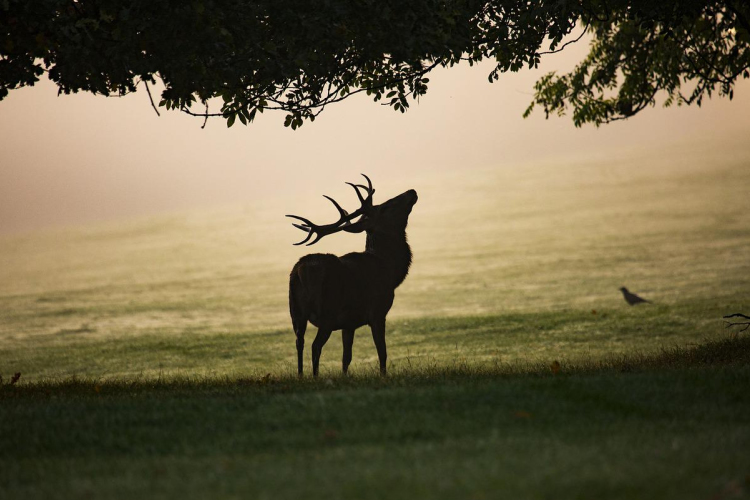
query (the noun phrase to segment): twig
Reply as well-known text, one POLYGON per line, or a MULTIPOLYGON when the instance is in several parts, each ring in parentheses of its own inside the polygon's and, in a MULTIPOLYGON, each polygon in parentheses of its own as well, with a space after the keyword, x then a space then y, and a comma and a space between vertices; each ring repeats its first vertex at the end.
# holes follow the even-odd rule
POLYGON ((745 315, 740 313, 735 313, 733 314, 724 316, 722 317, 726 319, 728 318, 739 317, 741 318, 750 320, 750 316, 745 315))
POLYGON ((159 116, 160 118, 160 114, 155 104, 149 87, 147 81, 143 80, 152 106, 158 117, 159 116))
POLYGON ((183 107, 179 110, 191 116, 200 117, 216 117, 223 116, 223 113, 197 113, 193 112, 189 109, 183 106, 183 107))
POLYGON ((208 101, 205 101, 206 110, 205 114, 206 114, 203 125, 202 124, 201 129, 205 129, 206 124, 209 117, 209 108, 208 101))
MULTIPOLYGON (((724 321, 726 328, 730 328, 734 326, 744 326, 744 328, 740 329, 738 333, 744 332, 750 328, 750 322, 738 322, 724 321)), ((745 315, 740 313, 734 313, 734 314, 723 316, 725 320, 729 318, 740 318, 750 320, 750 316, 745 315)))
POLYGON ((587 32, 589 27, 589 22, 585 22, 585 26, 581 34, 577 38, 568 41, 561 46, 557 49, 538 53, 538 55, 545 55, 558 53, 565 49, 566 47, 579 41, 580 41, 587 32))

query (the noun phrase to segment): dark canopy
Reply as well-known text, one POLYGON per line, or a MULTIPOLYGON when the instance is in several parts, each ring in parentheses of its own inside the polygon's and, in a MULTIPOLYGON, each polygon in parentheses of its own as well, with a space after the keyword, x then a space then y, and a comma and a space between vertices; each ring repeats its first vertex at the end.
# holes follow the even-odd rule
POLYGON ((746 2, 659 2, 632 0, 587 1, 373 0, 33 0, 0 0, 0 100, 12 89, 35 83, 45 72, 63 93, 83 91, 106 95, 121 95, 158 80, 165 86, 159 105, 201 116, 222 115, 231 126, 237 118, 245 124, 266 108, 287 111, 286 125, 295 128, 322 111, 325 106, 362 91, 402 112, 427 89, 427 74, 435 67, 492 59, 496 64, 489 81, 497 79, 500 73, 536 66, 545 52, 563 49, 563 38, 573 39, 587 30, 592 50, 571 74, 545 76, 537 83, 534 102, 548 113, 561 113, 571 106, 575 123, 602 123, 627 117, 656 102, 660 89, 667 103, 697 103, 714 92, 731 97, 737 78, 749 76, 750 8, 746 2), (205 102, 218 96, 223 100, 211 110, 205 102))

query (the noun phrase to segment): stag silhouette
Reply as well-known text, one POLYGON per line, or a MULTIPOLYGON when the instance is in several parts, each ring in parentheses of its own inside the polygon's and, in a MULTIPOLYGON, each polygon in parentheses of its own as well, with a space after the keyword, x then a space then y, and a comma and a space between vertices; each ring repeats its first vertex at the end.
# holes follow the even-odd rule
POLYGON ((349 214, 332 198, 324 195, 336 207, 340 216, 338 221, 325 225, 317 225, 305 218, 294 215, 286 215, 303 222, 294 226, 308 233, 305 239, 294 245, 312 245, 325 236, 342 231, 350 233, 367 232, 365 251, 350 253, 339 257, 331 254, 310 254, 303 257, 295 264, 290 275, 289 298, 290 313, 296 338, 299 377, 303 374, 304 338, 308 320, 319 329, 312 346, 312 358, 313 376, 318 377, 321 350, 334 330, 342 330, 343 347, 342 370, 346 374, 352 358, 352 349, 355 330, 365 325, 370 326, 378 355, 381 374, 386 375, 387 354, 385 336, 387 315, 393 303, 395 290, 406 278, 411 264, 412 254, 406 238, 406 228, 412 208, 418 199, 416 191, 409 190, 379 205, 373 205, 372 197, 375 191, 369 178, 362 173, 368 185, 348 183, 354 189, 361 204, 360 208, 349 214))

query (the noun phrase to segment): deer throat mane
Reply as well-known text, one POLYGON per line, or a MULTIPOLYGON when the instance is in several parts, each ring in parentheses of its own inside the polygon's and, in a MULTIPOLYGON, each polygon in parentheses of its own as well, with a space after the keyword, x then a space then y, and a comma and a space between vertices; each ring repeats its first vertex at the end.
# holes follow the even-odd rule
POLYGON ((394 288, 398 287, 404 280, 408 274, 412 260, 412 253, 406 237, 405 232, 401 234, 373 233, 368 232, 365 251, 381 258, 393 273, 394 282, 393 284, 394 288))

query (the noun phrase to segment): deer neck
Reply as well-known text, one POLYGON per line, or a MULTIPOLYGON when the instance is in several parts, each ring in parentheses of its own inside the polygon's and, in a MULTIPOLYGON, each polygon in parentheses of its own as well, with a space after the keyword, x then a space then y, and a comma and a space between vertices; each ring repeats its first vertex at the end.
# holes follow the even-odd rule
POLYGON ((384 233, 372 233, 368 232, 365 251, 380 257, 392 273, 394 281, 393 285, 394 289, 402 283, 407 275, 411 264, 412 254, 408 244, 405 232, 397 235, 384 233))

